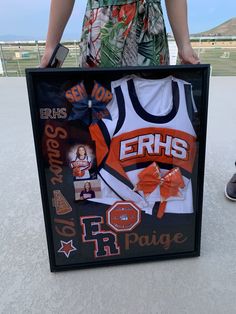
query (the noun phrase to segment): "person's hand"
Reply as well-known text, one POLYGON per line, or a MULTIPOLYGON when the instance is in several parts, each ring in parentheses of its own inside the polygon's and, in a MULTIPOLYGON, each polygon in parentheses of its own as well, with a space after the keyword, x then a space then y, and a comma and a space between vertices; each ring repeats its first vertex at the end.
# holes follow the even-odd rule
POLYGON ((41 60, 40 63, 39 68, 46 68, 48 65, 50 59, 53 53, 54 49, 55 48, 46 48, 43 55, 41 60))
POLYGON ((198 64, 200 63, 200 59, 198 57, 196 53, 193 49, 191 45, 192 44, 188 44, 188 45, 183 46, 183 48, 179 49, 178 53, 180 62, 182 64, 198 64))

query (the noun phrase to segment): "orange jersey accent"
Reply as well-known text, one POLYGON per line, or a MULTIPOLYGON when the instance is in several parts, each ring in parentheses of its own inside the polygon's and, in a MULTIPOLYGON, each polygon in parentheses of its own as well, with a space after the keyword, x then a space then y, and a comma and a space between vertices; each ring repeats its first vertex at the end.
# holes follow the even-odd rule
POLYGON ((93 141, 95 141, 96 145, 96 153, 97 165, 99 166, 102 162, 104 158, 108 153, 109 151, 109 147, 108 147, 101 130, 98 126, 97 124, 93 124, 88 128, 90 129, 90 133, 93 141))

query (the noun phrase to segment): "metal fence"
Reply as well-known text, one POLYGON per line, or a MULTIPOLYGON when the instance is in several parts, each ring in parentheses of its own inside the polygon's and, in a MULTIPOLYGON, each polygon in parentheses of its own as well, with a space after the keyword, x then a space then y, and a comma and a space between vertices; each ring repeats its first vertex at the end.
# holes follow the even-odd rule
MULTIPOLYGON (((209 63, 212 67, 212 75, 217 75, 221 76, 228 75, 236 75, 236 42, 235 38, 219 38, 212 38, 192 38, 192 44, 199 56, 202 63, 209 63)), ((45 42, 33 41, 29 42, 0 42, 0 76, 25 76, 25 68, 30 68, 37 67, 43 54, 45 46, 45 42)), ((80 50, 78 41, 63 42, 63 44, 69 48, 69 53, 64 63, 63 67, 78 67, 80 66, 79 62, 80 50)))
MULTIPOLYGON (((0 43, 0 76, 25 76, 25 68, 31 68, 38 67, 45 48, 45 42, 39 42, 36 41, 32 42, 24 42, 4 43, 0 43)), ((80 66, 79 62, 80 50, 78 41, 71 42, 62 43, 69 48, 69 53, 67 57, 63 66, 66 67, 75 67, 80 66)))

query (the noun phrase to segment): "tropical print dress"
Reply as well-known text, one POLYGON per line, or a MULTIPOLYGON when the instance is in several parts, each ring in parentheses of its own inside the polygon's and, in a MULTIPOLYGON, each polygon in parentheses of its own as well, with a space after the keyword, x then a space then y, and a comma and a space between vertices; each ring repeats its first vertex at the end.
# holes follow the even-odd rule
POLYGON ((137 66, 147 66, 165 64, 169 64, 169 59, 168 44, 160 0, 88 0, 88 2, 83 24, 81 43, 81 67, 95 67, 99 66, 104 67, 137 66))

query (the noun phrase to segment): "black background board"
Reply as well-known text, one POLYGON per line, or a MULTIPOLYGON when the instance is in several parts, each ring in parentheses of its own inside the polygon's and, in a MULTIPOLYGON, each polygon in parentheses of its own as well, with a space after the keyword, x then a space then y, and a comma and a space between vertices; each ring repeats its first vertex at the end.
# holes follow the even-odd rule
MULTIPOLYGON (((200 252, 202 210, 206 138, 209 79, 209 65, 180 65, 178 66, 141 67, 94 69, 71 68, 53 69, 26 69, 26 75, 32 122, 41 192, 47 238, 51 271, 56 271, 133 262, 199 256, 200 252), (98 82, 103 86, 110 90, 110 82, 132 74, 149 79, 162 79, 170 75, 188 82, 192 84, 193 96, 199 113, 192 117, 192 122, 197 134, 197 153, 194 164, 192 177, 194 214, 165 214, 161 221, 141 212, 141 223, 131 233, 137 233, 140 237, 148 234, 150 238, 158 240, 160 236, 169 234, 171 238, 180 231, 188 240, 180 245, 173 243, 169 244, 164 236, 161 244, 146 246, 139 243, 127 244, 128 232, 118 232, 117 236, 121 252, 119 255, 96 257, 94 251, 95 242, 82 242, 82 232, 81 217, 90 216, 94 217, 98 216, 103 218, 102 231, 109 232, 110 228, 106 223, 106 212, 110 205, 86 201, 74 202, 74 191, 68 167, 63 167, 63 193, 73 208, 72 212, 63 216, 57 216, 51 200, 53 191, 48 170, 48 165, 45 159, 43 126, 48 122, 40 119, 39 109, 49 106, 54 108, 65 107, 64 92, 83 80, 87 93, 91 93, 94 81, 98 82), (74 249, 67 255, 59 252, 61 245, 61 240, 65 242, 73 238, 74 249), (50 92, 44 94, 44 89, 50 92)), ((69 125, 69 129, 74 130, 73 139, 76 143, 76 127, 81 135, 81 130, 89 137, 86 126, 80 121, 66 121, 59 118, 54 121, 48 121, 55 126, 69 125)))

